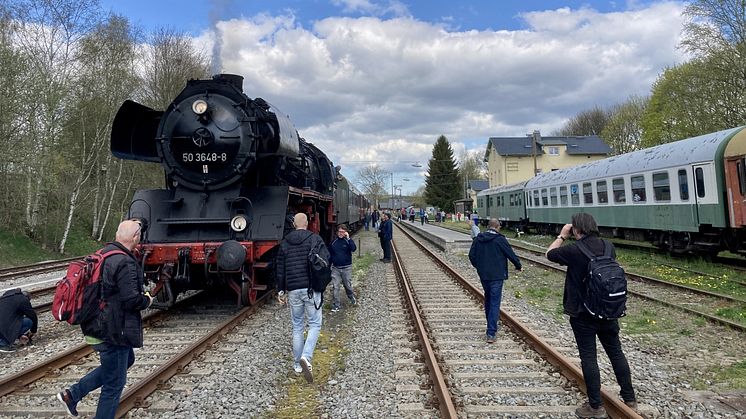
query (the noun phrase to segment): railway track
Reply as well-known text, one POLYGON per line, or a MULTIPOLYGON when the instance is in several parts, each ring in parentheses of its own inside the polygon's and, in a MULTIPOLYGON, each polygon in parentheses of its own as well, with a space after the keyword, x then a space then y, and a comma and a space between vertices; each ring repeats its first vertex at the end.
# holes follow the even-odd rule
MULTIPOLYGON (((742 309, 746 304, 746 300, 692 287, 634 273, 626 272, 628 278, 633 281, 634 286, 628 286, 628 294, 652 301, 702 317, 711 322, 736 329, 742 331, 746 331, 746 325, 708 313, 709 310, 742 309), (666 287, 670 291, 663 291, 666 287)), ((529 257, 518 254, 521 258, 543 267, 564 273, 566 269, 543 258, 545 251, 520 245, 512 241, 511 245, 515 248, 541 257, 529 257)))
POLYGON ((4 281, 20 277, 35 275, 42 273, 58 270, 62 270, 67 268, 68 264, 72 261, 81 259, 81 257, 74 257, 63 259, 43 262, 27 265, 0 269, 0 281, 4 281))
MULTIPOLYGON (((128 372, 128 382, 121 399, 117 417, 135 408, 147 406, 146 398, 176 374, 186 371, 188 364, 242 321, 254 313, 272 294, 268 293, 260 299, 258 304, 238 310, 233 306, 195 306, 194 297, 182 300, 177 306, 182 309, 154 313, 147 316, 145 333, 146 347, 137 351, 135 364, 128 372)), ((64 413, 54 397, 61 388, 69 387, 89 370, 99 366, 92 347, 82 344, 0 380, 0 416, 5 417, 21 416, 26 417, 30 415, 47 417, 64 413)), ((79 404, 78 409, 82 415, 94 415, 97 400, 96 396, 88 398, 79 404)))
MULTIPOLYGON (((414 327, 417 332, 421 355, 417 355, 429 373, 428 381, 432 389, 432 405, 438 406, 441 417, 476 416, 519 416, 547 414, 553 417, 575 417, 575 408, 584 398, 580 391, 584 388, 581 369, 560 352, 573 353, 575 348, 553 348, 549 344, 552 340, 550 331, 540 332, 532 331, 505 309, 501 310, 501 322, 506 331, 499 331, 496 345, 484 343, 484 328, 483 295, 479 290, 402 229, 404 235, 396 235, 394 247, 394 265, 412 321, 408 327, 414 327), (556 377, 558 369, 565 378, 556 377)), ((608 412, 612 417, 641 417, 610 393, 604 390, 602 397, 608 412)))

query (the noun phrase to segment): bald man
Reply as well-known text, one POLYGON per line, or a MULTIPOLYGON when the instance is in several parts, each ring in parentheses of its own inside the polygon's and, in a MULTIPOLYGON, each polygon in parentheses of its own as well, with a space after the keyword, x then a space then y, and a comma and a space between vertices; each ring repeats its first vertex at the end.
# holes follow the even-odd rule
POLYGON ((143 282, 143 274, 135 257, 132 252, 139 243, 142 231, 141 223, 136 220, 127 220, 120 223, 116 235, 116 242, 108 243, 103 249, 104 253, 115 251, 103 261, 101 280, 101 288, 103 299, 106 303, 101 315, 80 325, 87 343, 91 345, 99 354, 101 365, 90 372, 77 383, 59 393, 57 397, 71 416, 78 416, 77 403, 93 390, 102 387, 95 416, 97 419, 114 418, 125 383, 128 369, 134 362, 134 347, 143 347, 143 332, 141 312, 152 304, 152 297, 145 293, 143 282))
POLYGON ((291 318, 293 327, 292 342, 292 350, 294 358, 294 369, 296 373, 302 373, 309 383, 313 382, 312 363, 313 352, 319 336, 322 320, 321 293, 311 290, 308 262, 309 254, 312 249, 328 262, 330 254, 320 235, 307 231, 308 219, 305 213, 299 213, 294 216, 295 230, 289 233, 280 244, 276 261, 276 287, 279 301, 283 304, 289 301, 291 318), (304 341, 305 318, 307 318, 309 328, 307 336, 304 341))

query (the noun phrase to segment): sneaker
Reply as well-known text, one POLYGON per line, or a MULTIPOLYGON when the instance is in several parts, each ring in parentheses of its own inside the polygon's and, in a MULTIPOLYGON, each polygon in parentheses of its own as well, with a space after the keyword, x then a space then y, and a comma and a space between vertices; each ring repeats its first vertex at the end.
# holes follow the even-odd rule
POLYGON ((298 374, 302 373, 303 370, 302 369, 300 364, 294 364, 293 368, 295 373, 298 374))
POLYGON ((73 417, 78 417, 78 412, 76 408, 78 402, 74 402, 70 393, 68 389, 58 393, 56 398, 63 403, 68 414, 73 417))
POLYGON ((11 353, 15 352, 16 349, 11 345, 7 345, 3 346, 0 346, 0 352, 7 353, 11 353))
POLYGON ((312 366, 308 360, 304 357, 301 357, 300 362, 300 366, 301 366, 304 377, 308 383, 312 383, 313 381, 312 366))
POLYGON ((351 297, 350 298, 350 304, 353 305, 357 305, 357 301, 355 297, 353 296, 351 297))
POLYGON ((496 341, 496 337, 491 335, 487 335, 486 338, 486 343, 491 344, 495 343, 496 341))
POLYGON ((334 307, 331 309, 331 313, 335 313, 340 311, 340 308, 338 307, 334 307))
POLYGON ((382 259, 383 263, 390 263, 392 262, 391 259, 382 259))
POLYGON ((590 406, 591 405, 587 402, 581 406, 577 408, 575 412, 578 417, 583 418, 595 418, 599 419, 608 417, 605 409, 602 405, 597 408, 594 408, 590 406))
POLYGON ((636 401, 625 401, 624 404, 633 409, 637 409, 638 406, 636 401))

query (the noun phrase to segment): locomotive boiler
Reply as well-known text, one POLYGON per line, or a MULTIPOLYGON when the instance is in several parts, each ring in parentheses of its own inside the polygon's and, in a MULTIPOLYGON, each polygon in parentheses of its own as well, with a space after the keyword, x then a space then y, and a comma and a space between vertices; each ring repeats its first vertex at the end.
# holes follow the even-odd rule
POLYGON ((300 211, 309 216, 309 229, 329 240, 338 222, 357 222, 357 214, 349 220, 339 220, 334 203, 336 182, 341 176, 324 153, 300 136, 287 116, 261 98, 252 99, 243 93, 241 75, 220 74, 208 80, 191 80, 165 111, 157 111, 132 101, 124 102, 114 120, 111 138, 111 150, 115 157, 162 164, 165 172, 165 188, 140 190, 135 193, 128 212, 128 217, 141 219, 144 225, 143 240, 138 249, 147 279, 153 282, 157 300, 162 307, 172 306, 178 293, 188 289, 207 289, 227 286, 234 290, 241 304, 252 304, 261 292, 272 286, 274 253, 278 242, 293 228, 292 215, 300 211))

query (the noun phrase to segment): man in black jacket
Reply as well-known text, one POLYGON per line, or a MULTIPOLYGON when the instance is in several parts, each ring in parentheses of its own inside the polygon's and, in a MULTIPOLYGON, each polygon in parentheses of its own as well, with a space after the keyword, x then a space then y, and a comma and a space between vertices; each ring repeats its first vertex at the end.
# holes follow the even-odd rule
POLYGON ((276 260, 276 287, 279 301, 282 305, 289 301, 293 328, 292 341, 292 347, 294 358, 294 369, 296 373, 303 373, 305 378, 310 384, 313 380, 312 367, 311 362, 322 324, 321 293, 313 291, 310 284, 309 255, 312 249, 328 263, 329 259, 329 251, 320 236, 307 230, 308 224, 308 219, 305 213, 299 213, 294 216, 294 225, 296 229, 287 235, 280 244, 276 260), (305 317, 308 318, 309 329, 305 341, 304 336, 305 317))
MULTIPOLYGON (((594 318, 584 309, 583 300, 584 284, 590 260, 582 252, 575 243, 565 246, 561 245, 572 236, 589 248, 594 255, 604 255, 604 241, 598 237, 599 231, 595 219, 589 213, 578 213, 572 216, 572 224, 566 224, 547 251, 546 256, 550 261, 567 266, 563 300, 564 313, 570 316, 570 323, 578 348, 589 401, 576 410, 577 416, 585 418, 606 417, 606 411, 602 405, 600 390, 600 374, 597 360, 596 341, 597 336, 608 356, 620 388, 620 393, 626 404, 634 408, 638 407, 632 385, 630 369, 620 343, 618 320, 605 320, 594 318)), ((612 258, 616 253, 612 248, 612 258)))
POLYGON ((0 352, 14 352, 13 342, 25 335, 30 339, 37 331, 38 321, 35 310, 31 306, 29 293, 18 288, 6 291, 0 299, 0 352))
POLYGON ((523 270, 519 259, 515 254, 507 240, 499 231, 500 224, 497 219, 491 218, 488 224, 488 230, 478 234, 470 249, 469 256, 470 262, 476 269, 483 287, 485 299, 484 307, 487 322, 486 343, 494 343, 496 339, 496 333, 499 329, 499 316, 503 284, 508 277, 508 271, 507 260, 509 259, 518 271, 523 270))
POLYGON ((383 253, 383 258, 379 260, 385 263, 391 263, 392 254, 391 253, 391 243, 393 236, 393 224, 388 213, 384 213, 382 216, 382 220, 379 231, 379 236, 383 253))
POLYGON ((91 344, 99 354, 101 365, 87 374, 77 383, 56 395, 71 416, 77 416, 76 404, 89 393, 97 388, 102 387, 95 418, 100 419, 114 418, 126 380, 127 370, 134 362, 134 347, 143 347, 143 332, 141 312, 152 304, 152 298, 144 292, 143 276, 135 257, 132 252, 140 242, 141 230, 141 222, 133 220, 120 222, 116 235, 116 241, 105 246, 103 251, 121 250, 122 254, 111 255, 103 263, 101 278, 102 293, 105 307, 99 316, 81 325, 87 343, 91 344))

